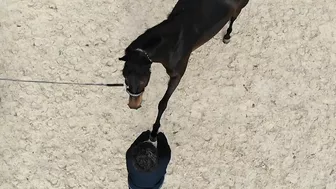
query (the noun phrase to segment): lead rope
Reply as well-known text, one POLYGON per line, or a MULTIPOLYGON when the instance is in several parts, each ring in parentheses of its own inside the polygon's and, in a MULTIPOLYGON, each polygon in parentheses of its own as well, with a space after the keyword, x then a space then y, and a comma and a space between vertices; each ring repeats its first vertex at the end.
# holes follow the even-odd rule
POLYGON ((64 82, 57 82, 49 81, 33 80, 26 80, 16 79, 4 78, 0 78, 1 81, 19 82, 23 82, 36 83, 43 83, 56 84, 73 85, 77 85, 94 86, 102 86, 115 87, 124 86, 124 84, 118 83, 109 84, 97 83, 80 83, 64 82))

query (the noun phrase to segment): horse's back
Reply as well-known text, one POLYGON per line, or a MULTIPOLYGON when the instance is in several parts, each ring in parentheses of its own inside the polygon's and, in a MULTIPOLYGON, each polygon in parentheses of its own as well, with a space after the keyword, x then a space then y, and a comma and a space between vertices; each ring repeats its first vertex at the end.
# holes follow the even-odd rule
POLYGON ((197 3, 198 3, 203 0, 179 0, 175 5, 173 9, 169 15, 168 14, 168 19, 170 19, 174 18, 184 12, 189 11, 194 9, 194 7, 197 7, 197 3))
POLYGON ((179 0, 168 17, 167 21, 177 23, 180 25, 180 30, 183 30, 184 36, 183 40, 187 43, 191 45, 194 50, 209 40, 220 31, 231 18, 239 5, 240 0, 179 0))
POLYGON ((171 12, 168 16, 168 20, 184 20, 185 25, 191 24, 197 27, 205 27, 210 26, 217 23, 229 14, 231 14, 233 7, 231 4, 234 0, 179 0, 171 12))

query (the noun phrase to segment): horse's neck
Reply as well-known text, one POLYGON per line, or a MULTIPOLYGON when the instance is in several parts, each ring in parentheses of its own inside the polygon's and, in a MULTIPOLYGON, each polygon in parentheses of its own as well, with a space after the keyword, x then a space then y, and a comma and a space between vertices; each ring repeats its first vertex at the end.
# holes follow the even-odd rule
POLYGON ((146 43, 150 40, 155 36, 160 36, 164 38, 167 36, 170 36, 176 34, 178 35, 181 25, 178 20, 173 20, 175 21, 169 20, 165 20, 160 23, 148 29, 136 39, 131 43, 130 47, 135 48, 141 48, 142 45, 146 43))
POLYGON ((164 20, 164 21, 147 30, 131 43, 128 49, 134 49, 139 48, 146 51, 146 52, 152 56, 157 57, 160 59, 162 56, 162 48, 165 49, 165 52, 169 51, 170 48, 175 45, 179 37, 179 36, 181 29, 181 25, 178 20, 164 20), (151 46, 150 48, 146 48, 146 44, 150 43, 154 43, 154 45, 157 38, 161 38, 161 41, 155 45, 151 46))

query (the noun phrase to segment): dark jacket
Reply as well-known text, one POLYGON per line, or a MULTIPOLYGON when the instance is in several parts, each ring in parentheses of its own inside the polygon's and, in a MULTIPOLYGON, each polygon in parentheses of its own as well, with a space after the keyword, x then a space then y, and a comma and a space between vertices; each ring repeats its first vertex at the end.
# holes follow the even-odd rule
POLYGON ((157 136, 157 145, 159 160, 159 164, 155 171, 151 172, 141 172, 137 171, 133 165, 131 158, 131 152, 133 147, 140 143, 148 140, 150 135, 150 130, 142 133, 129 148, 126 153, 126 164, 128 172, 128 183, 130 188, 135 189, 159 189, 163 183, 165 176, 167 167, 171 158, 171 150, 168 143, 167 139, 163 133, 159 133, 157 136))

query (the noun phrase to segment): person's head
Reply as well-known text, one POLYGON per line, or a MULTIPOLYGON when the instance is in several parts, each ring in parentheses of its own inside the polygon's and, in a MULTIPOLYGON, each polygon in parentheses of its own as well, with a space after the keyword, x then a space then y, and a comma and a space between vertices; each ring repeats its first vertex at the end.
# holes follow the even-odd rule
POLYGON ((136 169, 140 171, 146 172, 150 172, 154 170, 155 170, 158 165, 158 155, 157 148, 150 142, 142 142, 133 148, 132 153, 132 158, 133 164, 136 169))

